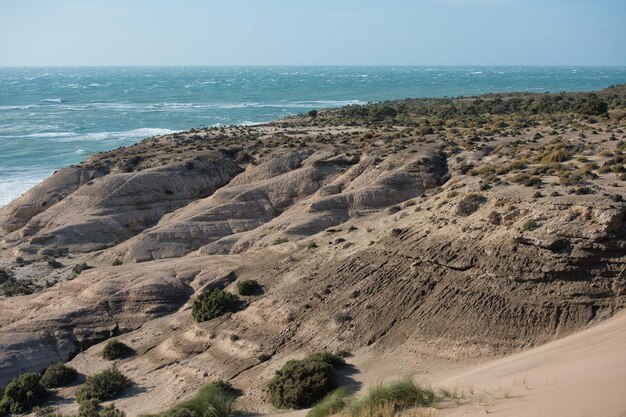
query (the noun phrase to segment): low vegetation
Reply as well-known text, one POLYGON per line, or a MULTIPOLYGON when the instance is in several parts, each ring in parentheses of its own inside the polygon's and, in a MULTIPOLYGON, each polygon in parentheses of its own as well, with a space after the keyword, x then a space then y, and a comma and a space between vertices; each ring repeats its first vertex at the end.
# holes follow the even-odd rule
POLYGON ((393 415, 400 410, 419 407, 432 407, 437 405, 438 401, 444 399, 444 395, 438 396, 433 389, 423 387, 407 378, 387 384, 382 384, 371 387, 363 397, 353 397, 347 388, 339 388, 326 397, 312 408, 306 417, 324 417, 339 413, 351 417, 367 417, 385 415, 393 415))
MULTIPOLYGON (((106 407, 101 407, 97 401, 91 400, 87 400, 80 403, 77 417, 125 417, 125 413, 117 408, 113 404, 106 407)), ((49 416, 52 417, 65 417, 63 416, 49 416)), ((72 416, 66 416, 69 417, 74 417, 72 416)))
POLYGON ((113 360, 126 358, 131 356, 135 353, 133 349, 126 345, 126 344, 115 339, 114 339, 107 342, 101 353, 102 357, 107 360, 113 360))
POLYGON ((110 400, 115 398, 125 390, 130 384, 130 380, 114 367, 88 377, 86 382, 80 386, 76 393, 76 398, 79 403, 90 400, 100 402, 110 400))
POLYGON ((269 385, 270 401, 275 407, 283 409, 292 408, 296 409, 309 407, 322 399, 337 387, 336 369, 346 364, 343 359, 335 355, 325 352, 312 354, 301 360, 289 360, 282 368, 277 370, 269 385))
POLYGON ((34 293, 35 289, 30 281, 25 282, 16 280, 16 279, 12 277, 2 284, 2 288, 4 295, 8 297, 24 295, 29 295, 34 293))
POLYGON ((235 395, 229 383, 222 381, 214 381, 200 388, 192 398, 176 405, 170 409, 157 415, 144 417, 231 417, 233 404, 235 399, 235 395))
POLYGON ((457 213, 462 216, 468 216, 472 214, 478 210, 482 205, 486 203, 487 199, 486 197, 480 194, 467 194, 459 203, 457 207, 457 213))
POLYGON ((32 408, 41 404, 46 396, 47 392, 41 381, 41 375, 34 373, 25 373, 16 378, 8 383, 4 390, 2 398, 0 401, 0 414, 22 414, 30 412, 32 408))
POLYGON ((336 414, 345 409, 347 406, 352 395, 352 391, 345 387, 340 387, 329 394, 319 402, 308 412, 306 417, 324 417, 336 414))
POLYGON ((257 295, 257 294, 261 293, 262 289, 261 285, 255 280, 244 280, 238 282, 237 285, 238 291, 240 295, 245 296, 257 295))
POLYGON ((48 367, 41 377, 41 384, 46 388, 55 388, 67 385, 73 382, 77 376, 77 371, 73 368, 66 365, 62 362, 58 362, 48 367))
POLYGON ((221 316, 229 312, 234 312, 238 310, 241 304, 241 302, 237 296, 221 289, 216 289, 218 288, 202 293, 194 300, 192 307, 192 316, 199 322, 210 320, 221 316))

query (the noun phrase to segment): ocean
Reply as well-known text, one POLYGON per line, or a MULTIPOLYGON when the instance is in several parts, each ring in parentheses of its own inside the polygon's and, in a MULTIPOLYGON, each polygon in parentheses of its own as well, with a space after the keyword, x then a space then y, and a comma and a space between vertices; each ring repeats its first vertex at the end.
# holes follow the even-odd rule
POLYGON ((6 204, 60 168, 85 160, 90 154, 132 144, 146 137, 204 126, 263 123, 310 110, 409 97, 447 97, 495 92, 525 91, 530 92, 583 91, 602 89, 613 84, 626 82, 626 67, 349 67, 121 67, 99 68, 0 68, 0 206, 6 204))

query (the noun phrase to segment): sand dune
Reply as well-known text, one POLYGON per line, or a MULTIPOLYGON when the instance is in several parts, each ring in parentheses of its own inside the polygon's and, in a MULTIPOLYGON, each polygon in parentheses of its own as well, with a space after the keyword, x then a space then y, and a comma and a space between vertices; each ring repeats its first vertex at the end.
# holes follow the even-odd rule
POLYGON ((519 417, 538 416, 555 417, 626 416, 626 314, 622 312, 613 318, 581 332, 530 350, 471 368, 456 375, 437 382, 435 385, 467 387, 474 387, 475 396, 483 395, 483 399, 472 404, 440 411, 439 415, 452 416, 481 415, 487 413, 494 416, 519 417))

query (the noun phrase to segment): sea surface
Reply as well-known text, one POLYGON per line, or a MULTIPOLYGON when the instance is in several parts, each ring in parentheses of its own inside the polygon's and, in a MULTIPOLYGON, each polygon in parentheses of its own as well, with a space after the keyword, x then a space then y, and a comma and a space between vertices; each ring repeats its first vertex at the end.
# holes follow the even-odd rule
POLYGON ((60 168, 84 160, 90 154, 134 143, 149 136, 204 126, 262 123, 315 109, 410 97, 440 97, 516 91, 543 92, 595 90, 626 81, 626 67, 349 67, 135 67, 95 68, 0 68, 0 206, 4 205, 60 168))

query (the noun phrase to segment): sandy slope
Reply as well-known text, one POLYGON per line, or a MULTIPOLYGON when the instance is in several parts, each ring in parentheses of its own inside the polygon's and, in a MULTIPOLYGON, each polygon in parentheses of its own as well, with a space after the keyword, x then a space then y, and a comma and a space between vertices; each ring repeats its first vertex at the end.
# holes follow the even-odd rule
POLYGON ((540 347, 474 367, 452 377, 437 381, 436 385, 465 388, 473 386, 475 395, 483 398, 472 404, 440 411, 439 415, 456 416, 492 414, 498 416, 516 417, 541 416, 551 417, 626 416, 626 313, 620 313, 615 317, 591 328, 540 347))

